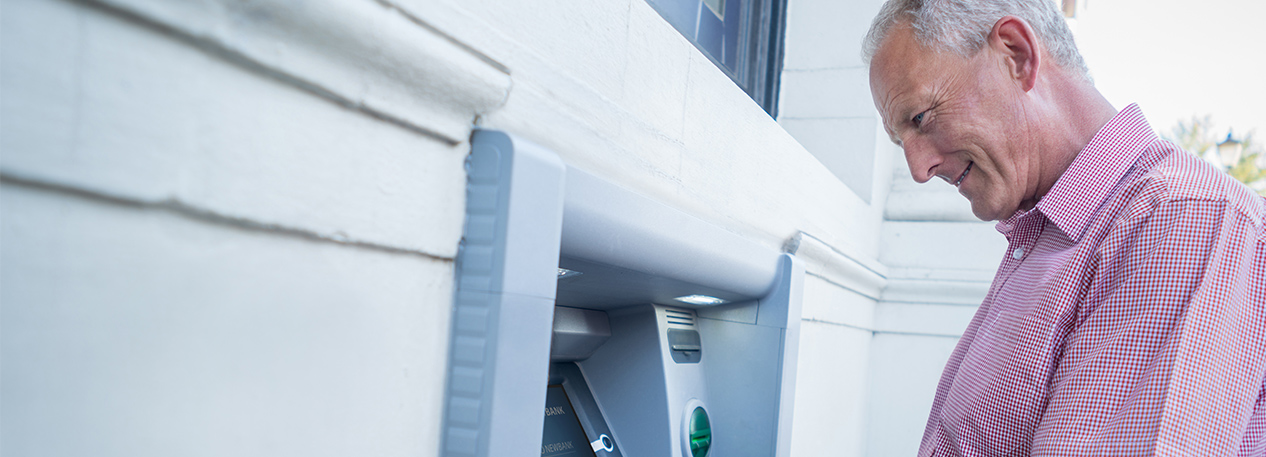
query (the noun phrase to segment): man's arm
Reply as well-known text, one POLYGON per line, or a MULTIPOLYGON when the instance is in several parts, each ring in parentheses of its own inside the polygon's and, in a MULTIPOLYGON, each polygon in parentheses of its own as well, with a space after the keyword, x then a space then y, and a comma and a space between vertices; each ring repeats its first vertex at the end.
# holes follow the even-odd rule
POLYGON ((1261 281, 1260 223, 1223 201, 1184 200, 1140 203, 1112 229, 1098 249, 1098 271, 1051 379, 1050 400, 1034 438, 1033 455, 1101 454, 1108 455, 1235 455, 1261 390, 1266 369, 1266 323, 1260 289, 1261 281))

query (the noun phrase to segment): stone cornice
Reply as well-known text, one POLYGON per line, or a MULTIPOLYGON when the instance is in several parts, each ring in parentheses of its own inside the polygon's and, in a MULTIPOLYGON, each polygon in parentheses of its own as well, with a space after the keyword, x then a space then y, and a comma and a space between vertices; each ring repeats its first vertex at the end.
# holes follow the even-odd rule
POLYGON ((821 278, 838 286, 858 293, 870 298, 878 300, 887 283, 887 268, 876 261, 866 261, 863 255, 851 255, 838 249, 807 233, 800 232, 787 243, 784 249, 800 258, 804 263, 807 273, 821 278))
POLYGON ((337 2, 294 2, 275 0, 243 2, 227 0, 185 1, 142 0, 82 0, 84 3, 142 23, 234 63, 371 116, 453 145, 466 141, 475 117, 505 103, 512 82, 505 66, 385 1, 337 2))

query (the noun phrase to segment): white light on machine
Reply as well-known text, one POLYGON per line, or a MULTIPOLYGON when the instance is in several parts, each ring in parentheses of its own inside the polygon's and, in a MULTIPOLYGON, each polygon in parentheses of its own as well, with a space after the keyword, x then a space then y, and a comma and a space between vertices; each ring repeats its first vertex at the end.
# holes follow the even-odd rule
POLYGON ((582 272, 561 268, 557 268, 557 279, 561 280, 565 278, 576 276, 583 274, 582 272))
POLYGON ((687 296, 676 297, 675 300, 689 304, 705 306, 710 306, 723 304, 728 302, 725 300, 720 298, 704 295, 685 295, 687 296))

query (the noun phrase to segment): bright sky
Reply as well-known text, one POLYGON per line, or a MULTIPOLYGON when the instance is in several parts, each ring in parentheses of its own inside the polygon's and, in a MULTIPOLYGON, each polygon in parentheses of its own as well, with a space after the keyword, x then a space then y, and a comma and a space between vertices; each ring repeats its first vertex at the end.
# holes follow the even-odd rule
POLYGON ((1206 114, 1211 115, 1215 132, 1222 136, 1232 127, 1237 138, 1255 128, 1256 143, 1266 138, 1266 0, 1080 0, 1087 3, 1073 26, 1079 47, 1101 92, 1119 109, 1131 103, 1138 103, 1154 128, 1160 133, 1168 133, 1178 120, 1206 114))

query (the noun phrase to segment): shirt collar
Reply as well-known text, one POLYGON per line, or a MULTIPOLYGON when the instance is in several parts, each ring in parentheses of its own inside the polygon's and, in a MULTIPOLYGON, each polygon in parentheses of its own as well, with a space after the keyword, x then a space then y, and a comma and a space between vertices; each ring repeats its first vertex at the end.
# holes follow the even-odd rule
MULTIPOLYGON (((1046 195, 1042 197, 1035 208, 1048 218, 1070 239, 1079 240, 1097 210, 1147 147, 1157 140, 1157 136, 1147 122, 1137 104, 1131 104, 1116 114, 1108 123, 1104 125, 1080 152, 1046 195)), ((1008 234, 1019 220, 1033 211, 1018 211, 1014 216, 998 223, 997 230, 1008 234)))

